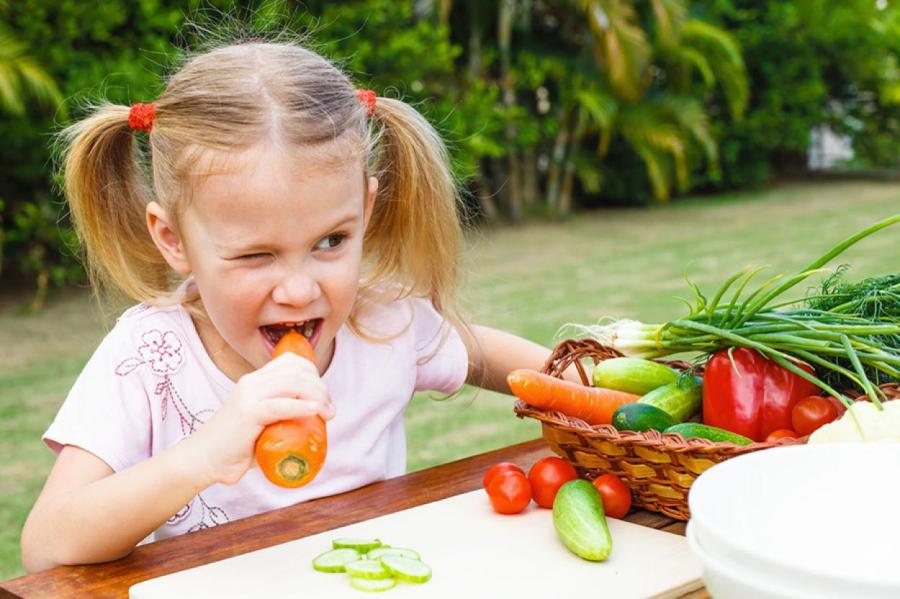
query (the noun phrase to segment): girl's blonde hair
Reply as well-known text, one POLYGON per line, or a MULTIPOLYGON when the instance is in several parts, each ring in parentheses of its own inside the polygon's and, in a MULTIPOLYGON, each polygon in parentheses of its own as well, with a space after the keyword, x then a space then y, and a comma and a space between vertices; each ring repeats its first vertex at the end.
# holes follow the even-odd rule
MULTIPOLYGON (((365 238, 360 298, 385 286, 397 290, 397 296, 416 295, 426 297, 462 334, 472 337, 460 313, 456 297, 460 274, 458 262, 462 244, 460 200, 442 139, 420 113, 402 101, 379 96, 371 117, 349 78, 323 57, 295 43, 248 42, 224 46, 193 57, 172 77, 155 104, 155 115, 148 141, 149 163, 135 143, 135 134, 129 126, 129 107, 106 103, 96 107, 90 116, 62 131, 64 186, 76 230, 85 250, 87 269, 96 292, 118 290, 137 301, 155 304, 170 303, 177 280, 150 237, 144 209, 152 199, 162 204, 178 228, 178 218, 191 198, 191 187, 197 165, 211 154, 229 155, 266 140, 292 147, 314 147, 340 141, 340 147, 367 161, 367 170, 379 179, 378 196, 365 238)), ((350 324, 358 329, 355 309, 350 324)))

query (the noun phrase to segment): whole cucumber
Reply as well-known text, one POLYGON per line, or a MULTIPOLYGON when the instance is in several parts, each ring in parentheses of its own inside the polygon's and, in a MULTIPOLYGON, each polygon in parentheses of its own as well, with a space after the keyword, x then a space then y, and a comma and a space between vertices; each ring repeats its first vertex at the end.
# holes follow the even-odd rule
POLYGON ((641 398, 638 403, 650 405, 660 409, 670 415, 675 423, 684 422, 699 412, 702 406, 702 380, 697 377, 685 377, 676 381, 650 391, 641 398))
POLYGON ((569 550, 583 559, 594 561, 603 561, 608 557, 612 549, 612 538, 607 525, 601 496, 592 483, 582 479, 575 479, 562 485, 558 491, 552 507, 553 523, 559 537, 569 550))
POLYGON ((663 364, 640 358, 620 357, 601 361, 594 368, 592 372, 592 382, 594 387, 602 387, 635 394, 642 395, 659 387, 676 381, 679 375, 677 371, 663 364))
POLYGON ((748 445, 754 442, 753 440, 739 434, 716 427, 698 423, 686 422, 673 425, 664 431, 666 433, 677 433, 686 439, 695 438, 700 438, 715 442, 726 443, 731 443, 737 445, 748 445))
POLYGON ((653 429, 660 432, 677 423, 669 413, 659 408, 639 402, 624 404, 615 410, 610 423, 618 430, 642 432, 653 429))

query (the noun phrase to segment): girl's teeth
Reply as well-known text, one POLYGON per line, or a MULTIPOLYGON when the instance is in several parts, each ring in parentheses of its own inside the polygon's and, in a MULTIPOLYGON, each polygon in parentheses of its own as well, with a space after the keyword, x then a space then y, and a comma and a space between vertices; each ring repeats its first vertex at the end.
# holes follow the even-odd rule
POLYGON ((281 336, 288 330, 294 330, 299 332, 304 335, 307 339, 310 339, 315 330, 316 323, 315 319, 307 321, 294 323, 285 323, 281 325, 275 325, 265 328, 265 333, 273 343, 277 343, 281 336))

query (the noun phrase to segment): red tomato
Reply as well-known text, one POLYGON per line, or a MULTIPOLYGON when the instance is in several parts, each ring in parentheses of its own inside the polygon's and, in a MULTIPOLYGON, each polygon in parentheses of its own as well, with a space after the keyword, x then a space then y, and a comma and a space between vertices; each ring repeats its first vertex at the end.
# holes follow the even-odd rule
POLYGON ((793 429, 801 436, 810 434, 822 426, 838 418, 838 411, 828 398, 820 396, 807 396, 797 402, 793 408, 791 417, 793 429))
POLYGON ((839 417, 843 416, 847 409, 845 405, 839 400, 835 397, 831 396, 825 396, 829 401, 835 408, 839 417))
POLYGON ((495 476, 503 472, 514 471, 524 474, 524 470, 516 464, 511 462, 500 462, 489 468, 484 477, 483 478, 483 488, 487 489, 488 485, 495 476))
POLYGON ((524 510, 531 501, 532 493, 530 485, 524 473, 512 470, 501 472, 492 478, 486 489, 489 498, 492 506, 495 511, 502 514, 515 514, 524 510))
POLYGON ((783 438, 794 438, 798 437, 797 433, 790 429, 779 429, 770 433, 767 437, 765 441, 767 443, 771 443, 783 438))
POLYGON ((555 497, 559 489, 564 483, 577 478, 577 473, 574 467, 568 462, 558 457, 547 457, 536 462, 529 471, 528 478, 531 485, 535 502, 540 506, 546 508, 552 508, 555 497))
POLYGON ((609 473, 600 476, 593 480, 593 484, 599 491, 602 499, 606 516, 622 519, 629 512, 632 502, 632 496, 630 488, 620 479, 613 474, 609 473))

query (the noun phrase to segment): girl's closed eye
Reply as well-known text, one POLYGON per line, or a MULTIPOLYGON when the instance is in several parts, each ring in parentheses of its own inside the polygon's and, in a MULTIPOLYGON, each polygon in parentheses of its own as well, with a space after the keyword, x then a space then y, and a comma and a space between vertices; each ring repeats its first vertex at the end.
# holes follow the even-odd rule
POLYGON ((252 253, 250 254, 240 255, 232 260, 240 260, 244 261, 251 260, 258 260, 272 256, 271 254, 265 253, 252 253))

